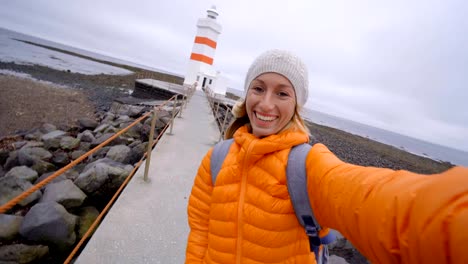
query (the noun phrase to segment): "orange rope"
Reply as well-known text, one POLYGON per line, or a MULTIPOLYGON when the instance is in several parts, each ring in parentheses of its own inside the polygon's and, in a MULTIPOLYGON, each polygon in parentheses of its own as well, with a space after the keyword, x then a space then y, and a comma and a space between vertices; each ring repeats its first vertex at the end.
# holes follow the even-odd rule
MULTIPOLYGON (((64 262, 64 264, 68 264, 81 247, 84 242, 91 234, 100 222, 103 217, 107 212, 120 194, 131 179, 134 175, 135 171, 141 166, 141 164, 147 155, 147 153, 145 153, 141 160, 137 164, 133 170, 131 171, 129 175, 119 188, 106 206, 103 210, 95 220, 84 235, 64 262)), ((169 125, 169 122, 161 132, 156 139, 152 147, 154 147, 167 129, 169 125)))
POLYGON ((133 126, 151 114, 151 112, 149 112, 144 115, 136 120, 131 124, 94 148, 78 158, 64 167, 58 170, 44 180, 25 191, 0 207, 0 214, 5 212, 9 210, 17 204, 33 193, 41 188, 62 174, 62 173, 78 164, 80 162, 106 145, 111 141, 125 132, 133 126))

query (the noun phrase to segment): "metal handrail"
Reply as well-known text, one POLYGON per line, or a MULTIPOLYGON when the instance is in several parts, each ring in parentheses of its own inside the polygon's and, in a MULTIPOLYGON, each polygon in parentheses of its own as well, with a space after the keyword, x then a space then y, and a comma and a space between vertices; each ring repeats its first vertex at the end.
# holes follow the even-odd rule
POLYGON ((228 116, 232 111, 232 106, 231 106, 225 102, 221 101, 219 101, 215 102, 216 95, 212 89, 208 86, 205 89, 205 93, 207 97, 208 101, 213 112, 215 118, 219 126, 220 130, 220 136, 218 141, 222 140, 223 139, 228 126, 227 122, 228 116), (218 118, 218 114, 220 106, 221 105, 223 105, 226 110, 224 117, 222 121, 218 118))

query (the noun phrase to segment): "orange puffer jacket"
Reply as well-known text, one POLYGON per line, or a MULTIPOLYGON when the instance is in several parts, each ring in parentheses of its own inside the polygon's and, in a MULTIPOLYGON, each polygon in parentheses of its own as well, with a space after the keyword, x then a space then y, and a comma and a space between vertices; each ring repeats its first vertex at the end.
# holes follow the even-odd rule
MULTIPOLYGON (((346 237, 367 257, 375 263, 468 263, 468 253, 465 249, 468 239, 468 168, 455 168, 439 175, 426 176, 403 171, 357 166, 344 163, 337 158, 324 145, 316 144, 309 153, 307 158, 308 188, 313 209, 320 225, 338 230, 346 237)), ((315 256, 310 252, 308 239, 293 210, 286 184, 286 168, 288 155, 292 146, 307 142, 308 136, 303 133, 287 131, 261 139, 255 137, 243 126, 234 135, 235 144, 231 148, 216 179, 216 187, 212 185, 210 170, 211 149, 206 155, 198 171, 189 201, 188 212, 190 230, 186 254, 186 263, 315 263, 315 256)))

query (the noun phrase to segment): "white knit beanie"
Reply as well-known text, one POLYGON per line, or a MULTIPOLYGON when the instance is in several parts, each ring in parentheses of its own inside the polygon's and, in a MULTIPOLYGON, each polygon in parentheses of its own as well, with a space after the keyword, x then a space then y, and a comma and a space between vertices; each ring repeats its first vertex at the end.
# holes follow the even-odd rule
POLYGON ((306 102, 308 98, 308 74, 306 65, 301 59, 288 51, 278 50, 269 50, 257 57, 252 64, 249 69, 246 76, 244 89, 246 94, 253 79, 264 73, 271 72, 281 74, 289 80, 295 89, 297 104, 302 107, 306 102))

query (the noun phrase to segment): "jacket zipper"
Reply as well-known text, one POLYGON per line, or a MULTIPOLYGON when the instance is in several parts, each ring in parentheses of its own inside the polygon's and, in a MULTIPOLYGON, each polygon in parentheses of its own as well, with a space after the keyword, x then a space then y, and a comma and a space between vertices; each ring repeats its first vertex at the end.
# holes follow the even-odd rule
POLYGON ((255 140, 250 143, 250 144, 244 158, 241 179, 241 185, 238 209, 237 234, 238 232, 237 241, 236 263, 239 264, 241 263, 242 246, 243 234, 242 236, 243 216, 243 207, 245 199, 246 186, 247 182, 247 164, 248 158, 252 149, 254 145, 255 140))

